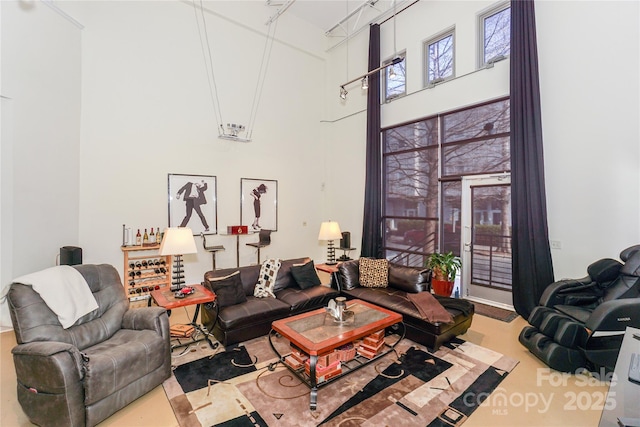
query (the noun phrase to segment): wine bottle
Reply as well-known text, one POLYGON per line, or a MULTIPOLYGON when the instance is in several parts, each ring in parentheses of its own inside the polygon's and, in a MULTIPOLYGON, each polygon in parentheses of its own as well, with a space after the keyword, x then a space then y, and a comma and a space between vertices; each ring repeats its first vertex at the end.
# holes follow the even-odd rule
POLYGON ((135 267, 134 263, 132 262, 130 263, 129 264, 129 268, 132 269, 135 267))
POLYGON ((157 228, 156 239, 156 243, 159 245, 161 243, 162 239, 162 234, 159 227, 157 228))
POLYGON ((141 246, 142 244, 142 236, 140 232, 140 229, 137 230, 136 239, 136 245, 141 246))
POLYGON ((147 231, 147 229, 145 229, 143 237, 143 246, 144 246, 149 244, 149 237, 147 231))
POLYGON ((148 264, 146 260, 143 260, 142 263, 142 267, 145 267, 146 268, 148 264))
POLYGON ((154 228, 152 226, 151 231, 149 237, 149 242, 151 245, 155 245, 156 241, 156 236, 154 232, 154 228))

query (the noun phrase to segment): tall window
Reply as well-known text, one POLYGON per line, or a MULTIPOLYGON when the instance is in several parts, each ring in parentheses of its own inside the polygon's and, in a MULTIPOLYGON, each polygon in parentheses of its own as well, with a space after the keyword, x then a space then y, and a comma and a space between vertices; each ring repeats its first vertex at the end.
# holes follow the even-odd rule
POLYGON ((505 3, 479 16, 479 25, 481 32, 479 39, 482 43, 481 48, 481 55, 480 65, 481 67, 488 63, 500 58, 508 56, 510 52, 510 31, 511 19, 509 3, 505 3))
POLYGON ((424 43, 426 62, 426 85, 432 84, 454 76, 454 65, 455 61, 454 48, 454 32, 450 30, 424 43))
MULTIPOLYGON (((384 91, 384 100, 387 101, 406 95, 406 61, 405 52, 403 52, 398 55, 402 58, 402 61, 396 64, 390 66, 384 69, 383 79, 384 91)), ((384 65, 391 63, 393 59, 392 58, 383 62, 384 65)))
POLYGON ((456 229, 455 212, 459 212, 461 204, 461 177, 467 175, 506 172, 510 171, 509 136, 510 129, 509 102, 507 98, 424 119, 416 122, 386 129, 382 131, 384 196, 383 217, 385 228, 383 248, 386 258, 405 265, 422 266, 427 256, 436 250, 449 251, 460 254, 460 230, 456 229))

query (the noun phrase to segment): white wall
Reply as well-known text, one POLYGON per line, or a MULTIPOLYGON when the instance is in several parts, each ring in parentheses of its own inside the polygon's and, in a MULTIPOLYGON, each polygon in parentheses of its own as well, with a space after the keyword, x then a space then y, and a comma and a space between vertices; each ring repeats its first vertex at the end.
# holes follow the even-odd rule
MULTIPOLYGON (((640 3, 628 1, 536 1, 536 9, 550 239, 560 241, 561 249, 552 249, 555 277, 582 277, 588 264, 601 257, 616 257, 621 250, 640 241, 640 138, 639 41, 640 3)), ((472 1, 420 2, 397 16, 397 51, 407 50, 407 95, 382 106, 382 126, 389 126, 509 94, 509 61, 500 61, 492 69, 475 70, 476 52, 477 14, 498 2, 472 1), (423 89, 422 64, 422 42, 452 26, 456 28, 456 79, 429 89, 423 89)), ((330 50, 326 100, 331 120, 329 141, 338 155, 330 166, 333 171, 349 171, 349 192, 362 195, 364 184, 364 161, 363 156, 366 120, 366 99, 357 82, 348 87, 349 93, 347 102, 339 101, 338 86, 365 72, 368 32, 363 31, 349 41, 349 77, 345 77, 346 43, 330 50)), ((393 20, 381 25, 383 59, 393 56, 393 20)), ((345 212, 360 212, 362 198, 343 195, 339 204, 345 212)), ((345 174, 331 173, 331 185, 338 188, 345 179, 345 174)), ((361 230, 361 215, 358 223, 352 226, 361 230)))
MULTIPOLYGON (((279 21, 251 143, 242 143, 219 139, 194 12, 188 2, 71 2, 68 7, 84 24, 83 41, 80 239, 87 263, 104 262, 116 264, 122 275, 121 224, 136 228, 167 227, 167 175, 171 173, 217 176, 218 229, 226 232, 226 226, 240 224, 240 178, 272 179, 278 181, 278 231, 272 234, 272 245, 261 251, 261 258, 309 256, 319 261, 324 259, 324 245, 316 240, 320 223, 325 217, 323 183, 325 179, 325 151, 323 132, 319 119, 322 115, 322 86, 315 83, 324 79, 324 58, 321 51, 313 51, 322 39, 320 31, 283 43, 280 37, 301 24, 293 19, 279 21)), ((215 2, 205 2, 207 27, 212 52, 221 113, 225 122, 248 124, 250 109, 255 92, 267 28, 264 24, 273 9, 247 8, 245 2, 215 2)), ((196 237, 199 254, 185 256, 187 283, 199 283, 211 266, 211 255, 201 248, 201 239, 196 237)), ((223 244, 227 250, 217 254, 217 267, 236 266, 236 237, 217 235, 207 239, 207 244, 223 244)), ((257 236, 240 238, 240 265, 256 263, 256 251, 244 243, 257 240, 257 236)))
MULTIPOLYGON (((3 1, 0 5, 2 12, 1 30, 2 76, 1 85, 3 130, 2 135, 2 210, 1 236, 2 246, 1 274, 2 286, 7 285, 12 278, 54 265, 61 246, 79 244, 79 183, 80 109, 80 29, 41 2, 25 2, 3 1)), ((3 326, 11 324, 4 302, 0 321, 3 326)))
POLYGON ((640 3, 636 1, 575 1, 569 2, 543 1, 536 3, 545 157, 545 164, 550 238, 561 242, 561 250, 552 250, 556 278, 581 277, 589 263, 603 257, 616 257, 623 248, 640 243, 640 66, 640 3))

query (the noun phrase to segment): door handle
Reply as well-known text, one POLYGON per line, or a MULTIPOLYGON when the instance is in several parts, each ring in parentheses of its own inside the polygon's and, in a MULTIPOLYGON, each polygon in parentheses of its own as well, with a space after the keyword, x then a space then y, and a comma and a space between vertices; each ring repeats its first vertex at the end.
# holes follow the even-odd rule
POLYGON ((464 240, 463 245, 464 249, 466 252, 470 252, 472 243, 471 238, 471 227, 467 226, 464 226, 464 240))

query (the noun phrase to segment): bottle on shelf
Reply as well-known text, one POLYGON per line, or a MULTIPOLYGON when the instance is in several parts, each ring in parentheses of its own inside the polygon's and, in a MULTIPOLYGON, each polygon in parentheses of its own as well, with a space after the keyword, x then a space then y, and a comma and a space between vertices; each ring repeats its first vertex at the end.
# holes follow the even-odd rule
POLYGON ((140 229, 138 229, 136 236, 136 244, 137 246, 141 246, 142 244, 142 236, 140 232, 140 229))
POLYGON ((143 237, 143 246, 144 246, 149 244, 149 237, 147 231, 147 229, 145 229, 143 237))
POLYGON ((162 240, 162 234, 160 230, 160 227, 157 228, 156 237, 156 244, 160 244, 162 240))
POLYGON ((155 245, 156 241, 156 236, 154 232, 154 228, 152 226, 151 231, 149 237, 149 244, 154 245, 155 245))

